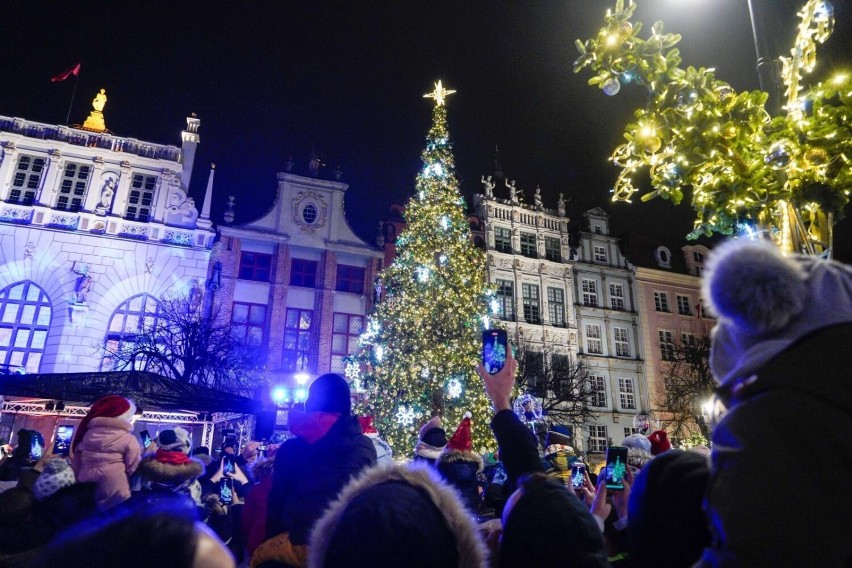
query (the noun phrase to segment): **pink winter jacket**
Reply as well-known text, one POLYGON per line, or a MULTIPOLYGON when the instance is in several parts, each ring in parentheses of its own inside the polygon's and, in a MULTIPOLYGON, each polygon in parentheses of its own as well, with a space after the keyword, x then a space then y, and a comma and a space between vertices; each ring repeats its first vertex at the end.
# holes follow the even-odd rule
POLYGON ((132 433, 133 427, 130 423, 120 419, 107 417, 97 417, 90 421, 81 441, 73 449, 72 468, 78 482, 96 482, 95 497, 99 509, 106 510, 126 500, 131 496, 129 478, 137 468, 141 457, 141 446, 132 433))

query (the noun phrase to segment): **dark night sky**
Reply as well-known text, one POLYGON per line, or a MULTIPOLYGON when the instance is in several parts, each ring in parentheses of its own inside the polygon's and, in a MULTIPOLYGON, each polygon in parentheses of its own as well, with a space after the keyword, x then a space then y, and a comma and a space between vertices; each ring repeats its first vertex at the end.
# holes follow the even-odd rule
MULTIPOLYGON (((644 92, 626 85, 615 98, 586 85, 587 76, 573 74, 574 40, 595 35, 612 0, 373 2, 177 2, 95 2, 6 2, 0 10, 0 70, 4 79, 0 94, 0 114, 50 123, 64 123, 74 81, 51 84, 49 78, 80 61, 83 65, 70 122, 82 123, 98 88, 106 88, 109 99, 105 109, 106 126, 118 135, 177 146, 189 112, 201 117, 201 138, 191 191, 200 204, 210 161, 217 164, 213 215, 219 221, 227 194, 237 195, 237 223, 249 221, 269 209, 275 196, 275 177, 292 154, 299 170, 304 170, 312 147, 324 154, 330 171, 339 164, 350 187, 345 205, 351 226, 364 238, 372 241, 379 218, 392 201, 405 201, 413 186, 430 120, 430 101, 421 98, 438 78, 459 93, 449 98, 449 123, 462 190, 467 197, 480 190, 479 177, 493 171, 494 147, 499 144, 503 172, 530 196, 539 183, 547 206, 554 207, 558 191, 571 197, 567 213, 576 220, 588 207, 603 206, 613 215, 615 232, 634 230, 682 237, 692 228, 692 208, 663 202, 611 204, 608 196, 618 170, 607 161, 633 109, 643 104, 644 92)), ((647 26, 662 18, 668 30, 684 35, 680 47, 685 64, 710 67, 737 89, 756 89, 755 56, 746 0, 639 0, 638 18, 647 26)), ((820 51, 817 79, 837 68, 852 67, 852 7, 848 0, 834 0, 838 31, 820 51)), ((797 0, 760 0, 768 6, 773 52, 786 54, 794 29, 797 0)), ((836 244, 839 258, 852 258, 852 238, 836 244)), ((848 219, 839 232, 850 234, 848 219)))

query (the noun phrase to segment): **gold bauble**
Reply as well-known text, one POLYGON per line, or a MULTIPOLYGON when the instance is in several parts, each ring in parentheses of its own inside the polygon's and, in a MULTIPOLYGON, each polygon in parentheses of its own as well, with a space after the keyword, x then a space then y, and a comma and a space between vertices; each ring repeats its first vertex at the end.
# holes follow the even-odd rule
POLYGON ((732 122, 728 122, 722 126, 721 131, 721 135, 723 139, 729 140, 735 138, 737 134, 737 128, 732 122))
POLYGON ((660 150, 662 144, 662 140, 656 135, 645 138, 643 143, 645 151, 651 153, 655 153, 660 150))
POLYGON ((631 34, 633 29, 633 25, 628 21, 626 21, 621 23, 620 28, 620 32, 623 34, 627 35, 631 34))
POLYGON ((817 147, 813 147, 804 152, 804 158, 807 163, 812 166, 819 166, 824 164, 828 161, 829 157, 828 153, 825 149, 817 147))

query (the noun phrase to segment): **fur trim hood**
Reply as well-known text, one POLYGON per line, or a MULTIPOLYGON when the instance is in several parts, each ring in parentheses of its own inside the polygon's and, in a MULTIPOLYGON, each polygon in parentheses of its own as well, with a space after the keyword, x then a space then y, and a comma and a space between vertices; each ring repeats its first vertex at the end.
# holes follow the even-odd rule
POLYGON ((147 454, 141 461, 137 470, 146 481, 160 484, 178 486, 201 476, 204 472, 205 468, 202 462, 194 458, 190 458, 186 463, 180 464, 170 464, 157 461, 155 454, 147 454))
POLYGON ((702 291, 704 299, 719 319, 714 329, 710 360, 711 369, 719 382, 724 384, 738 378, 745 378, 755 373, 774 357, 808 334, 833 325, 852 322, 852 267, 830 260, 799 255, 785 257, 773 243, 736 239, 717 247, 708 260, 702 291))
POLYGON ((484 462, 482 456, 477 453, 453 449, 446 447, 440 452, 437 460, 436 465, 441 464, 464 463, 473 463, 477 465, 477 473, 484 471, 484 462))
POLYGON ((438 459, 443 449, 443 446, 439 447, 433 446, 421 441, 417 443, 414 449, 414 454, 420 457, 432 460, 438 459))
MULTIPOLYGON (((448 529, 455 542, 455 550, 458 559, 457 566, 461 568, 485 568, 487 564, 487 550, 480 537, 476 525, 454 491, 430 467, 420 464, 379 466, 368 469, 345 487, 339 497, 333 502, 313 528, 308 566, 316 568, 327 565, 327 557, 339 531, 353 525, 343 521, 345 516, 360 496, 370 490, 386 484, 396 484, 417 490, 420 496, 426 498, 437 509, 436 513, 444 523, 446 527, 434 527, 436 531, 448 529)), ((381 506, 387 506, 389 510, 398 507, 399 511, 390 511, 395 515, 412 514, 407 503, 389 499, 382 502, 381 506)), ((368 548, 371 543, 360 542, 354 543, 346 539, 347 554, 359 554, 359 547, 368 548)), ((376 539, 385 539, 383 546, 394 546, 393 542, 400 542, 383 535, 374 535, 376 539)), ((433 540, 429 545, 441 548, 433 540)), ((415 552, 410 550, 402 552, 409 555, 415 552)), ((420 522, 426 522, 421 518, 413 520, 420 522)))

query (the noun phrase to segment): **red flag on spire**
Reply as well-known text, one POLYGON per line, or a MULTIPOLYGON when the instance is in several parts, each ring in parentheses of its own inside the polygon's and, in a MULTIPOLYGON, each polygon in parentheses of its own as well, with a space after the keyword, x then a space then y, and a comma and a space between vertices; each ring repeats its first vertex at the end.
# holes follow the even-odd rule
POLYGON ((72 75, 79 76, 81 65, 79 62, 75 66, 70 69, 51 78, 51 82, 60 82, 65 80, 72 75))

